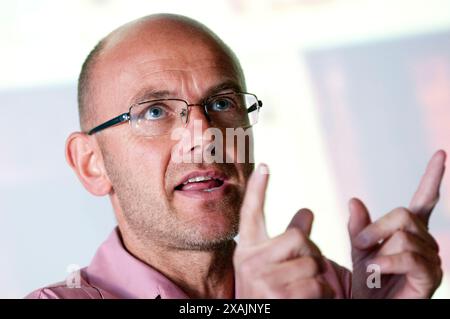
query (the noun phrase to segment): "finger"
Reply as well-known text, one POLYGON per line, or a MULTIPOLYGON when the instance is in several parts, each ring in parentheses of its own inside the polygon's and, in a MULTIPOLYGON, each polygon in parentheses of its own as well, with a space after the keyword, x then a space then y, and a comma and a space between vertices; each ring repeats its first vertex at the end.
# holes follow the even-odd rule
POLYGON ((441 261, 438 255, 438 252, 433 245, 433 247, 429 245, 424 241, 420 238, 410 233, 402 231, 397 231, 383 244, 377 256, 381 256, 396 255, 405 252, 410 252, 415 253, 420 255, 430 262, 438 265, 439 267, 441 261))
POLYGON ((352 198, 349 202, 349 210, 350 214, 348 224, 348 229, 350 238, 351 246, 351 254, 352 260, 355 265, 358 261, 364 259, 368 252, 363 250, 358 249, 355 245, 355 239, 362 230, 371 224, 371 219, 368 210, 362 201, 356 198, 352 198))
POLYGON ((371 219, 368 210, 362 201, 356 198, 352 198, 349 202, 349 207, 350 215, 348 225, 348 229, 350 237, 352 244, 357 235, 366 227, 371 224, 371 219))
POLYGON ((260 243, 268 239, 264 217, 264 206, 265 194, 267 187, 269 174, 267 165, 263 164, 260 164, 250 177, 247 184, 247 188, 241 208, 240 213, 240 222, 239 243, 242 245, 251 245, 260 243))
POLYGON ((430 235, 424 226, 419 223, 416 216, 414 215, 405 208, 400 207, 393 210, 384 216, 368 226, 358 234, 354 241, 355 246, 361 249, 366 249, 374 246, 378 244, 383 240, 393 235, 398 230, 402 230, 407 231, 427 240, 429 240, 430 235))
POLYGON ((276 284, 288 284, 294 281, 296 281, 314 277, 315 276, 320 274, 323 270, 320 266, 319 262, 314 257, 308 256, 303 256, 305 257, 300 257, 276 264, 270 271, 270 276, 267 277, 269 283, 276 284))
POLYGON ((306 299, 317 299, 321 298, 328 299, 334 298, 335 293, 331 286, 327 283, 318 278, 311 278, 293 282, 286 287, 287 298, 306 299))
POLYGON ((418 254, 411 252, 405 252, 394 255, 384 256, 378 256, 371 260, 370 264, 375 264, 379 266, 381 274, 410 274, 412 278, 419 279, 423 279, 427 280, 431 276, 438 272, 439 267, 428 262, 425 258, 418 254))
POLYGON ((314 220, 314 216, 311 210, 304 208, 298 211, 294 216, 291 221, 287 229, 294 227, 301 229, 304 234, 309 237, 311 232, 313 220, 314 220))
POLYGON ((319 249, 299 228, 294 227, 288 229, 282 234, 265 242, 262 246, 258 257, 265 262, 281 262, 303 256, 311 256, 319 258, 322 267, 323 266, 321 257, 322 255, 319 249))
POLYGON ((425 172, 419 184, 418 188, 411 201, 409 207, 414 214, 417 214, 426 225, 428 224, 429 217, 439 198, 439 190, 445 169, 445 165, 446 155, 445 151, 441 150, 435 153, 428 164, 425 172))

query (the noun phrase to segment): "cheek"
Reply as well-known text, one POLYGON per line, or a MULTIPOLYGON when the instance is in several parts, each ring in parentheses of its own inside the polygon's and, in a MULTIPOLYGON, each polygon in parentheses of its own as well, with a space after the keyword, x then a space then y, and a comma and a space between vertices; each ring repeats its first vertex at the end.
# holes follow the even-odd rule
POLYGON ((238 163, 240 164, 236 164, 238 173, 239 183, 242 197, 244 196, 246 189, 247 182, 250 176, 254 169, 254 164, 252 163, 238 163))
POLYGON ((139 174, 139 178, 143 181, 146 186, 151 188, 154 191, 160 194, 165 191, 165 174, 171 155, 171 146, 170 141, 167 141, 160 138, 151 138, 139 140, 139 143, 133 143, 134 147, 130 149, 130 152, 135 153, 132 156, 133 166, 135 166, 135 171, 139 174))

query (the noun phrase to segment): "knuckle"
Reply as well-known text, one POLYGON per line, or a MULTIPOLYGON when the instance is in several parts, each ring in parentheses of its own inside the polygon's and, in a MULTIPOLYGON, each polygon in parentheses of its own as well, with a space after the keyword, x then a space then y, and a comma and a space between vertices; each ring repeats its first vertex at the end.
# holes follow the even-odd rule
POLYGON ((395 210, 399 219, 402 224, 405 224, 411 221, 411 215, 409 211, 405 208, 403 207, 399 207, 395 210))
POLYGON ((320 269, 319 265, 317 261, 314 257, 310 256, 303 256, 299 262, 300 264, 301 262, 301 267, 302 267, 307 270, 307 272, 311 274, 313 276, 319 273, 320 269))
POLYGON ((288 230, 288 235, 300 245, 302 245, 306 242, 306 238, 304 234, 300 229, 296 227, 293 227, 288 230))

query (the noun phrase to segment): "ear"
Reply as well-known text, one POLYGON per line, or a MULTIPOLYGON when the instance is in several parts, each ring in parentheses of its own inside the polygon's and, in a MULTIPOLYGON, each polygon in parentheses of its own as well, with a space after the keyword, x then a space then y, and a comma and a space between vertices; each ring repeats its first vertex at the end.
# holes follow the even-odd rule
POLYGON ((94 138, 92 138, 84 133, 78 132, 74 132, 67 138, 65 150, 66 159, 68 163, 75 172, 83 185, 91 194, 98 196, 103 196, 109 194, 112 189, 111 183, 106 173, 101 152, 94 138))

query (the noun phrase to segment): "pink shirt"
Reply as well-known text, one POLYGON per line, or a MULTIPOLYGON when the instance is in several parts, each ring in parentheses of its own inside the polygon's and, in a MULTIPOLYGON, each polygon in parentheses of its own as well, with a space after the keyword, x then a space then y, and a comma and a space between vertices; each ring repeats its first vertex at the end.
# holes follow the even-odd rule
MULTIPOLYGON (((105 299, 128 298, 175 298, 182 299, 189 298, 182 290, 169 279, 155 269, 134 257, 124 247, 117 226, 105 242, 98 249, 90 265, 80 270, 79 276, 78 287, 69 286, 76 282, 72 280, 62 282, 39 289, 29 294, 24 298, 35 299, 105 299)), ((323 276, 332 286, 336 293, 336 298, 350 298, 351 292, 351 273, 346 269, 326 259, 326 270, 323 276)))

